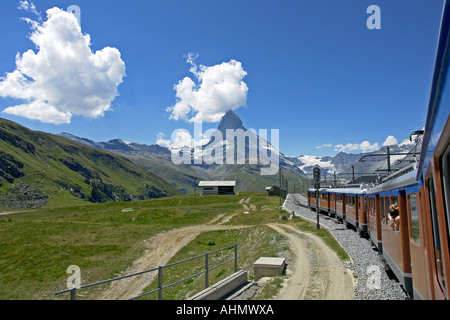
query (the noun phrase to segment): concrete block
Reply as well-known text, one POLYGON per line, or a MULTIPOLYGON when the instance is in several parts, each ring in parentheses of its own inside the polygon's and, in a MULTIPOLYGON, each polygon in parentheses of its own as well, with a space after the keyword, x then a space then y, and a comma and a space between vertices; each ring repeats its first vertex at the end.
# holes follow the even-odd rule
POLYGON ((273 276, 282 275, 285 265, 285 258, 267 257, 261 257, 253 264, 254 270, 254 281, 258 281, 262 277, 268 277, 273 276))

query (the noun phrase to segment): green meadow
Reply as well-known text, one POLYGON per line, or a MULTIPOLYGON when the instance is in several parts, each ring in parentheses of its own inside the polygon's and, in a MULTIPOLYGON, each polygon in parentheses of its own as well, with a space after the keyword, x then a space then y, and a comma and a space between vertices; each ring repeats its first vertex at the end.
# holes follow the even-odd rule
MULTIPOLYGON (((243 192, 234 196, 215 196, 183 195, 157 199, 139 201, 92 204, 33 210, 0 216, 0 300, 15 300, 68 299, 68 293, 56 297, 54 293, 67 288, 67 268, 72 265, 80 266, 83 285, 116 277, 122 274, 144 251, 144 241, 159 233, 172 229, 186 226, 207 224, 220 214, 235 215, 227 224, 251 227, 234 230, 209 232, 201 234, 172 258, 171 262, 177 261, 218 249, 239 242, 239 252, 238 267, 250 270, 253 262, 261 255, 275 256, 281 251, 288 250, 280 236, 264 225, 271 222, 295 223, 300 227, 308 227, 309 223, 300 220, 280 221, 278 215, 287 213, 278 208, 279 198, 269 197, 264 193, 243 192), (240 199, 249 198, 256 209, 245 215, 240 199)), ((195 279, 166 291, 163 299, 183 299, 197 290, 201 290, 201 280, 195 279), (194 287, 186 286, 192 282, 194 287)), ((209 276, 211 284, 229 275, 231 265, 218 268, 209 276)), ((79 299, 96 299, 99 290, 89 290, 79 295, 79 299)), ((176 279, 183 272, 174 270, 166 280, 176 279)), ((184 267, 184 271, 191 268, 195 271, 196 266, 184 267)), ((224 255, 230 255, 232 250, 228 250, 224 255)), ((324 238, 332 238, 324 234, 324 238)))

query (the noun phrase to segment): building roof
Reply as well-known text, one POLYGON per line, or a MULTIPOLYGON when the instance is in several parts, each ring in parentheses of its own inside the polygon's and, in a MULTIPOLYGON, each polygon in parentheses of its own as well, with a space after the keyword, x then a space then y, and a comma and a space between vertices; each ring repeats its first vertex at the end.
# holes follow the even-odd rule
POLYGON ((235 187, 236 185, 236 181, 200 181, 199 183, 199 187, 211 187, 226 186, 230 186, 235 187))

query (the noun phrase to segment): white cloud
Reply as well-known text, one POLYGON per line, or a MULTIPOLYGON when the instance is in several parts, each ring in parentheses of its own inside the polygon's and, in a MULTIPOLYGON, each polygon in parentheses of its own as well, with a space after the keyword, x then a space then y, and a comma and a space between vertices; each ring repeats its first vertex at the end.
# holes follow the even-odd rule
POLYGON ((383 144, 383 146, 388 146, 398 144, 398 143, 397 139, 393 136, 388 136, 383 144))
MULTIPOLYGON (((36 46, 38 53, 31 50, 16 55, 16 70, 0 78, 0 97, 9 97, 26 100, 23 104, 8 107, 3 112, 54 124, 70 123, 72 116, 82 116, 88 118, 95 118, 102 117, 106 111, 110 110, 112 102, 118 94, 117 88, 125 75, 125 65, 117 48, 106 47, 93 53, 90 48, 92 40, 88 34, 83 34, 77 19, 74 15, 55 7, 47 10, 47 21, 41 22, 32 21, 31 26, 32 32, 30 39, 36 46)), ((21 5, 23 10, 37 11, 33 4, 22 0, 21 5)))
POLYGON ((324 144, 317 146, 316 145, 316 149, 320 149, 324 147, 332 147, 332 144, 330 143, 326 144, 324 144))
POLYGON ((198 85, 191 78, 186 77, 173 87, 176 92, 177 102, 165 110, 171 112, 170 119, 177 120, 182 119, 191 122, 218 122, 227 111, 246 105, 248 86, 241 80, 248 74, 242 67, 241 63, 235 60, 231 60, 223 63, 208 67, 201 65, 197 66, 195 62, 197 56, 190 53, 187 57, 187 61, 191 66, 190 71, 197 79, 198 85))
POLYGON ((172 134, 171 139, 164 139, 164 133, 161 132, 157 134, 156 144, 166 147, 171 150, 176 150, 185 147, 191 148, 203 146, 211 140, 204 135, 200 136, 200 140, 195 140, 191 135, 188 130, 184 129, 175 129, 172 134))
POLYGON ((33 2, 24 1, 20 1, 19 4, 18 9, 35 14, 36 16, 40 17, 40 14, 37 12, 36 7, 33 2))
POLYGON ((334 150, 339 152, 343 151, 347 152, 352 151, 356 151, 367 152, 374 151, 379 149, 379 147, 378 143, 370 144, 370 142, 368 141, 364 141, 360 144, 356 143, 357 144, 352 143, 348 143, 345 145, 341 144, 335 145, 334 150))

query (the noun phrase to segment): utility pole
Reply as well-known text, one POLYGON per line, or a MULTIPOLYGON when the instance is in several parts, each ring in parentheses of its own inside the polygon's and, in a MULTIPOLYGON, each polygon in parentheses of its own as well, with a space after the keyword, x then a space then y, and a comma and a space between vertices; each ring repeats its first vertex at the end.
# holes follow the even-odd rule
POLYGON ((355 178, 354 165, 352 165, 352 185, 354 182, 355 178))
POLYGON ((282 195, 282 178, 281 167, 279 167, 279 178, 280 194, 279 193, 280 201, 280 209, 282 205, 282 199, 281 201, 282 195))
POLYGON ((392 173, 391 172, 391 168, 390 155, 390 148, 391 147, 387 146, 387 162, 388 174, 392 173))
POLYGON ((319 198, 320 180, 320 169, 319 167, 315 167, 313 170, 313 175, 315 183, 316 202, 316 206, 317 224, 317 229, 320 229, 319 216, 319 198))

